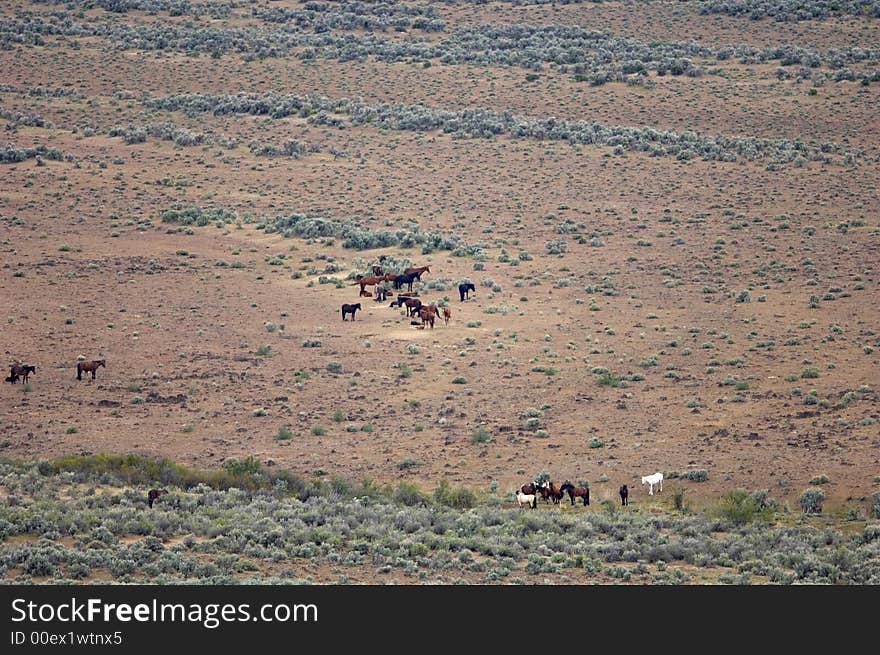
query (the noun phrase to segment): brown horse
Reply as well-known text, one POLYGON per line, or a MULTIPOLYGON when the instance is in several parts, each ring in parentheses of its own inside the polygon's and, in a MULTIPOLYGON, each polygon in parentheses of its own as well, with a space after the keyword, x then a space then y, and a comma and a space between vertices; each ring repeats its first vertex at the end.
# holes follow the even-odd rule
POLYGON ((30 373, 35 373, 35 366, 18 364, 12 364, 10 371, 10 377, 9 381, 14 382, 20 378, 22 383, 28 383, 28 378, 30 373))
POLYGON ((429 324, 433 330, 434 326, 436 315, 436 308, 433 306, 422 306, 419 310, 419 315, 422 321, 422 325, 429 324))
POLYGON ((105 360, 95 360, 87 362, 77 362, 77 380, 82 380, 82 371, 91 372, 91 378, 96 380, 96 370, 100 367, 106 367, 105 360))
POLYGON ((373 265, 372 267, 372 271, 374 276, 384 276, 385 272, 382 268, 382 267, 377 265, 373 265))
POLYGON ((447 326, 451 317, 451 309, 447 307, 443 307, 441 308, 442 312, 442 315, 447 326))
POLYGON ((628 506, 628 486, 625 484, 620 487, 619 491, 620 499, 621 497, 621 502, 623 506, 628 506))
POLYGON ((430 273, 429 266, 424 266, 422 267, 409 267, 404 270, 403 275, 413 275, 415 278, 420 280, 421 275, 426 272, 430 273))
POLYGON ((563 492, 567 491, 569 495, 572 505, 574 505, 574 497, 581 497, 585 506, 590 504, 589 493, 589 487, 583 486, 574 486, 571 482, 566 480, 562 485, 560 489, 563 492))
POLYGON ((363 293, 366 286, 370 286, 375 285, 381 282, 389 281, 393 281, 395 277, 394 275, 389 273, 381 276, 370 276, 368 277, 360 276, 356 278, 355 285, 360 285, 361 294, 363 293))
POLYGON ((405 305, 407 310, 407 316, 413 316, 421 309, 422 305, 421 300, 407 296, 399 296, 397 300, 391 302, 390 306, 395 307, 393 306, 401 307, 405 305))
POLYGON ((562 499, 564 495, 564 491, 560 488, 556 486, 554 482, 549 482, 549 494, 553 504, 559 504, 562 499))

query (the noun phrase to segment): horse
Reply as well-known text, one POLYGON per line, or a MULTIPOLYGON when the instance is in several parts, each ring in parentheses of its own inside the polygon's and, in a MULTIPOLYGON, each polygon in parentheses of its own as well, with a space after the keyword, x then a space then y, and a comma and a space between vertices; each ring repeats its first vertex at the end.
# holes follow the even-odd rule
POLYGON ((35 373, 35 366, 16 364, 12 364, 10 372, 10 377, 16 379, 21 378, 22 383, 27 383, 30 373, 35 373))
POLYGON ((589 495, 589 487, 583 486, 575 486, 569 481, 565 481, 562 485, 560 489, 563 492, 567 491, 571 501, 571 505, 574 505, 574 497, 581 497, 585 506, 590 504, 589 495))
POLYGON ((446 325, 448 326, 449 321, 451 317, 451 312, 450 308, 446 307, 442 307, 441 309, 444 320, 446 325))
POLYGON ((153 502, 160 496, 168 493, 168 491, 164 489, 151 489, 148 493, 148 497, 147 501, 150 509, 153 507, 153 502))
POLYGON ((460 301, 464 301, 465 299, 469 297, 469 292, 475 292, 475 285, 472 283, 463 283, 458 286, 460 297, 460 301))
POLYGON ((378 302, 383 302, 387 299, 388 291, 383 285, 379 284, 380 285, 376 285, 374 301, 378 302))
POLYGON ((361 310, 361 303, 355 304, 343 304, 341 307, 342 316, 342 320, 345 321, 347 314, 351 314, 353 322, 355 319, 355 314, 357 310, 361 310))
POLYGON ((421 267, 409 267, 404 270, 403 275, 412 275, 420 281, 422 274, 426 272, 430 273, 429 266, 425 266, 421 267))
POLYGON ((520 508, 526 505, 530 506, 533 509, 535 509, 537 504, 537 497, 533 494, 525 494, 518 490, 517 495, 517 500, 520 508))
POLYGON ((10 376, 6 377, 4 381, 9 382, 15 384, 18 380, 18 375, 16 374, 10 374, 10 376))
POLYGON ((390 307, 402 307, 405 305, 407 309, 407 316, 412 316, 421 309, 422 305, 421 300, 407 296, 399 296, 398 300, 391 302, 390 307))
POLYGON ((389 281, 393 281, 395 277, 394 275, 389 273, 381 276, 375 276, 365 277, 359 274, 356 278, 356 281, 354 285, 360 285, 361 294, 365 291, 365 286, 370 286, 375 285, 381 282, 389 281))
POLYGON ((422 321, 422 325, 430 324, 430 326, 433 330, 436 316, 436 311, 435 307, 431 306, 422 306, 419 310, 419 315, 422 321))
POLYGON ((628 488, 626 484, 625 484, 620 487, 619 491, 620 499, 621 497, 621 502, 623 506, 628 506, 628 488))
POLYGON ((559 504, 564 495, 563 489, 556 487, 554 482, 548 482, 548 491, 553 504, 559 504))
POLYGON ((660 472, 655 473, 655 474, 647 476, 643 476, 641 479, 642 485, 649 484, 649 495, 653 495, 654 486, 659 484, 659 491, 662 492, 662 488, 663 474, 660 472))
POLYGON ((77 362, 77 380, 82 380, 82 371, 91 372, 91 378, 96 380, 96 372, 99 367, 106 367, 105 360, 95 360, 87 362, 77 362))
POLYGON ((374 276, 383 276, 386 274, 385 273, 381 266, 375 265, 374 264, 371 268, 372 272, 373 272, 374 276))
POLYGON ((416 275, 412 274, 401 274, 403 275, 398 275, 393 278, 393 284, 395 289, 399 289, 405 284, 407 285, 408 291, 412 292, 412 285, 414 280, 418 279, 416 275))

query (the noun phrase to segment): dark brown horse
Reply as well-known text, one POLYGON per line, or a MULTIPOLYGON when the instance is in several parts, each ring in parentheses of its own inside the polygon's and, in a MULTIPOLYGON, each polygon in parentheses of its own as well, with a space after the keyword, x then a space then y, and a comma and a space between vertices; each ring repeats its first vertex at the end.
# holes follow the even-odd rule
POLYGON ((30 373, 35 373, 35 366, 18 364, 12 364, 10 371, 10 379, 8 381, 15 383, 16 380, 20 378, 22 383, 27 383, 30 373))
POLYGON ((96 372, 99 367, 106 367, 105 360, 95 360, 87 362, 77 362, 77 379, 82 380, 82 372, 91 372, 91 378, 96 380, 96 372))
POLYGON ((155 500, 160 496, 168 493, 168 491, 164 489, 151 489, 148 493, 148 504, 151 509, 155 500))
POLYGON ((619 493, 623 507, 628 505, 628 488, 626 483, 619 488, 619 493))
POLYGON ((569 495, 572 505, 574 505, 574 497, 581 497, 585 506, 590 504, 589 495, 589 487, 583 486, 574 486, 571 482, 566 480, 562 485, 560 489, 563 492, 567 491, 569 495))
POLYGON ((405 269, 403 273, 405 275, 413 275, 415 278, 420 280, 422 274, 426 272, 430 273, 429 266, 425 266, 421 267, 410 267, 405 269))
POLYGON ((385 272, 382 268, 382 267, 377 265, 373 265, 372 267, 372 271, 374 276, 384 276, 385 272))
POLYGON ((399 296, 397 300, 393 301, 389 306, 396 307, 394 306, 401 307, 405 305, 407 310, 407 316, 414 316, 419 311, 422 306, 421 300, 407 296, 399 296))

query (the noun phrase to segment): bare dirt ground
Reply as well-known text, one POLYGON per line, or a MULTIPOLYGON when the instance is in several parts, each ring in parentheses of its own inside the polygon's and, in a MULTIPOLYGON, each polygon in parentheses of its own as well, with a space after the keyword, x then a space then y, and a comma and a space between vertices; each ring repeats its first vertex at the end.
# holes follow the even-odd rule
MULTIPOLYGON (((688 161, 630 153, 614 155, 610 147, 499 137, 489 140, 361 127, 336 130, 299 119, 160 112, 145 109, 140 94, 268 92, 325 95, 457 109, 476 106, 522 114, 705 133, 830 141, 876 154, 880 132, 878 84, 830 83, 811 96, 806 85, 775 78, 771 66, 726 65, 727 76, 660 78, 654 90, 617 84, 591 87, 549 70, 527 83, 523 69, 267 59, 107 51, 97 44, 72 49, 50 39, 51 46, 23 46, 0 53, 0 85, 73 89, 77 96, 35 97, 10 91, 0 94, 4 111, 40 115, 52 126, 9 129, 4 142, 19 148, 43 144, 73 155, 75 160, 0 164, 0 287, 4 308, 0 339, 4 357, 37 365, 29 390, 7 383, 0 393, 0 455, 18 458, 49 458, 69 453, 138 452, 208 468, 247 455, 304 473, 395 481, 406 477, 430 489, 444 479, 456 484, 511 489, 545 470, 555 479, 589 480, 599 498, 613 498, 616 488, 655 471, 707 470, 709 481, 688 486, 693 498, 710 499, 734 487, 763 488, 792 503, 819 473, 830 477, 825 490, 841 508, 876 490, 880 466, 878 423, 878 167, 864 158, 848 166, 815 162, 769 171, 763 163, 688 161), (339 241, 290 239, 257 230, 246 218, 295 212, 359 219, 371 229, 398 228, 408 221, 485 245, 484 269, 474 270, 474 258, 395 247, 361 252, 342 248, 339 241), (340 304, 358 301, 357 287, 318 283, 320 275, 343 277, 384 254, 431 266, 426 280, 446 278, 448 289, 420 291, 429 301, 450 298, 451 324, 418 331, 396 310, 365 297, 355 322, 341 322, 340 304), (162 121, 239 140, 237 147, 179 147, 152 137, 130 146, 107 132, 114 126, 162 121), (158 216, 176 205, 222 207, 238 213, 238 223, 177 231, 158 216), (292 137, 319 148, 297 159, 254 156, 249 141, 280 143, 292 137), (75 380, 76 357, 108 361, 95 380, 75 380), (638 378, 618 387, 599 385, 596 367, 638 378), (466 277, 477 284, 476 298, 461 304, 455 286, 466 277), (569 220, 585 238, 581 244, 557 230, 569 220), (565 238, 566 253, 548 255, 545 243, 565 238), (482 444, 472 436, 482 426, 491 438, 482 444), (532 408, 540 425, 526 425, 532 408)), ((810 36, 812 47, 868 45, 878 22, 855 19, 792 25, 680 14, 666 2, 626 19, 622 4, 592 6, 445 8, 446 21, 581 22, 613 33, 769 44, 810 36)))

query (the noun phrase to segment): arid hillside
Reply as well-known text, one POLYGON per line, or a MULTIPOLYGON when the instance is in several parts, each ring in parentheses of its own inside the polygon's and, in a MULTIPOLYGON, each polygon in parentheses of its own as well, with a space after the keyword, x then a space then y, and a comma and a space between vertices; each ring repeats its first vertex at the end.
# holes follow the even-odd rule
POLYGON ((844 3, 808 14, 774 2, 774 15, 757 16, 757 3, 679 2, 348 2, 133 0, 17 0, 0 6, 0 291, 4 307, 0 341, 6 362, 36 365, 27 385, 5 383, 0 394, 0 456, 21 461, 101 452, 164 456, 199 469, 246 457, 307 476, 414 483, 426 491, 446 482, 504 494, 540 475, 589 483, 595 498, 616 500, 619 485, 629 484, 635 501, 649 501, 640 477, 661 470, 699 506, 735 488, 764 489, 794 507, 804 489, 819 485, 837 514, 865 517, 880 474, 878 363, 880 356, 880 49, 880 19, 866 4, 844 3), (397 273, 409 266, 430 266, 413 289, 422 303, 449 307, 452 318, 423 329, 399 308, 358 295, 357 277, 376 265, 397 273), (76 362, 102 359, 107 366, 77 380, 76 362), (342 321, 342 303, 362 303, 354 319, 342 321), (476 289, 464 302, 457 287, 467 281, 476 289))

